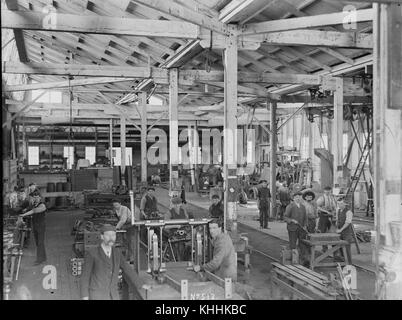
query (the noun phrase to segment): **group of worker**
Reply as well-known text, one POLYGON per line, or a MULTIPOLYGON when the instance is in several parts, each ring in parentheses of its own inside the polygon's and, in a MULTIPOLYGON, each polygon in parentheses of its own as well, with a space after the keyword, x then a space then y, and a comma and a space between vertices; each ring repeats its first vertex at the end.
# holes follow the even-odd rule
MULTIPOLYGON (((352 262, 351 249, 351 244, 354 240, 353 237, 352 222, 353 214, 343 196, 337 198, 333 195, 331 187, 324 187, 324 194, 315 201, 315 193, 310 190, 303 192, 299 191, 293 194, 293 200, 286 208, 284 218, 287 224, 287 229, 289 237, 289 245, 290 249, 295 249, 298 247, 300 251, 300 255, 304 260, 304 264, 308 266, 308 259, 305 258, 307 250, 302 241, 310 233, 320 233, 335 232, 340 234, 340 239, 348 241, 346 250, 349 262, 352 262)), ((333 257, 337 260, 343 260, 342 255, 342 250, 333 257)), ((323 246, 323 251, 327 250, 327 246, 323 246)))

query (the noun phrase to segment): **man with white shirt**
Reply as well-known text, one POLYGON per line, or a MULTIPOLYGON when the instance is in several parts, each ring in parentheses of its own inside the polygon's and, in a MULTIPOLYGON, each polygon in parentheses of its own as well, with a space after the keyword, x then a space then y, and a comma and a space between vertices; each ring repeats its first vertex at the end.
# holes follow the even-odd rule
POLYGON ((111 225, 103 225, 101 232, 101 238, 102 242, 99 246, 90 249, 86 251, 83 272, 81 278, 81 295, 83 300, 119 300, 118 283, 119 270, 122 269, 124 276, 129 279, 131 283, 137 283, 138 281, 133 268, 127 263, 120 250, 114 247, 116 240, 116 229, 111 225))
MULTIPOLYGON (((337 227, 336 232, 340 234, 340 238, 350 243, 346 246, 346 251, 350 265, 352 263, 351 244, 354 240, 352 226, 353 213, 348 207, 344 199, 345 198, 339 198, 337 203, 338 205, 337 220, 337 224, 336 222, 337 227)), ((341 255, 343 255, 342 251, 340 250, 341 255)))

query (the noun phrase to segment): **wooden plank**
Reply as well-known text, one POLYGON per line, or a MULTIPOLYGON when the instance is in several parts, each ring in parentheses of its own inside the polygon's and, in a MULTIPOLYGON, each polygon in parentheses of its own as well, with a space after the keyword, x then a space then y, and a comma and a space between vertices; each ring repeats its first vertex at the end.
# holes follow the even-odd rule
POLYGON ((205 28, 216 32, 220 34, 227 34, 228 30, 227 26, 216 18, 211 18, 203 14, 189 9, 176 3, 171 0, 133 0, 132 2, 139 4, 144 6, 170 15, 180 19, 186 21, 196 24, 205 28))
POLYGON ((281 270, 274 270, 274 272, 293 282, 298 285, 302 287, 301 288, 309 290, 311 293, 316 295, 316 296, 321 298, 325 300, 333 300, 334 298, 329 296, 323 291, 312 285, 307 281, 304 280, 299 277, 292 275, 285 271, 281 270))
POLYGON ((294 271, 278 263, 272 263, 273 266, 283 271, 284 272, 288 273, 293 276, 301 280, 306 282, 306 283, 311 285, 320 290, 323 292, 326 292, 327 290, 326 286, 323 285, 315 282, 310 279, 309 278, 302 275, 301 273, 297 272, 294 271))
POLYGON ((314 276, 322 280, 323 281, 328 281, 328 277, 325 276, 319 273, 312 271, 312 270, 305 267, 301 265, 293 265, 293 266, 302 271, 306 271, 304 272, 309 273, 314 276))
POLYGON ((336 78, 336 89, 334 95, 334 115, 332 137, 332 149, 331 151, 333 155, 333 171, 334 183, 333 187, 341 187, 340 183, 343 176, 343 168, 341 167, 343 163, 343 132, 344 134, 343 126, 344 122, 343 117, 343 78, 336 78))
MULTIPOLYGON (((22 30, 14 29, 13 28, 13 32, 16 45, 19 58, 20 62, 27 62, 28 58, 25 44, 24 35, 22 30)), ((13 11, 17 11, 18 9, 18 0, 5 0, 6 5, 9 10, 13 11)))
POLYGON ((298 296, 303 299, 308 300, 314 300, 313 298, 302 292, 296 288, 290 285, 284 281, 280 279, 276 276, 272 276, 271 279, 274 283, 290 291, 298 296))
POLYGON ((373 38, 372 34, 364 33, 358 33, 331 31, 326 31, 302 29, 297 30, 276 32, 271 32, 266 34, 258 35, 239 36, 239 41, 250 41, 259 42, 271 45, 284 46, 282 45, 297 46, 311 46, 334 47, 361 49, 373 49, 373 38))
POLYGON ((195 24, 181 21, 156 20, 144 19, 115 18, 95 15, 88 16, 71 14, 54 13, 50 15, 40 12, 1 10, 2 28, 22 29, 31 30, 50 30, 54 32, 94 33, 99 34, 125 35, 132 36, 166 37, 177 38, 194 39, 198 37, 199 29, 195 24))
POLYGON ((288 268, 295 271, 296 272, 300 273, 306 277, 310 279, 318 284, 323 285, 325 285, 325 283, 323 283, 323 280, 319 278, 314 275, 296 267, 293 265, 287 265, 288 268))
POLYGON ((169 150, 170 158, 169 156, 170 187, 170 191, 174 187, 177 182, 178 174, 178 170, 177 166, 179 161, 179 154, 178 143, 179 139, 178 130, 178 68, 173 68, 169 70, 169 132, 170 146, 169 150))
POLYGON ((108 83, 120 82, 136 80, 133 78, 96 78, 94 79, 89 79, 69 80, 57 82, 41 83, 30 84, 20 85, 6 85, 3 92, 14 92, 21 91, 38 90, 60 88, 64 88, 76 86, 81 86, 101 84, 108 83))
MULTIPOLYGON (((342 24, 349 13, 341 12, 339 13, 335 13, 325 14, 303 17, 284 19, 275 20, 263 22, 246 24, 242 26, 242 30, 241 34, 246 35, 291 30, 306 28, 318 27, 342 24)), ((354 11, 355 22, 372 21, 373 15, 372 9, 363 9, 354 11)))

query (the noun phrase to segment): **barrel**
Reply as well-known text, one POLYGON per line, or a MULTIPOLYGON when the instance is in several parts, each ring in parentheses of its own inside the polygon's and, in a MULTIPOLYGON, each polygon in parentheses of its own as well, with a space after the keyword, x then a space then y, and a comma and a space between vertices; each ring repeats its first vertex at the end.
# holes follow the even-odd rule
POLYGON ((61 190, 67 192, 71 191, 71 183, 67 182, 63 183, 63 190, 61 190))
POLYGON ((56 183, 51 182, 47 183, 47 192, 55 192, 55 184, 56 183))
POLYGON ((56 185, 56 191, 58 192, 62 192, 63 190, 63 182, 57 182, 56 185))

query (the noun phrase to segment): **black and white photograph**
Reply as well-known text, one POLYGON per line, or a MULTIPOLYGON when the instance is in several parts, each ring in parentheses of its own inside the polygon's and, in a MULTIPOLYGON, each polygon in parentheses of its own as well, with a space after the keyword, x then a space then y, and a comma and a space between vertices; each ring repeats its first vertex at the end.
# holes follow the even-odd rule
MULTIPOLYGON (((274 306, 253 304, 261 301, 326 300, 402 300, 402 0, 1 0, 2 136, 2 194, 3 268, 2 300, 74 300, 90 306, 86 300, 133 300, 151 319, 224 317, 258 318, 274 306)), ((279 308, 286 314, 286 303, 279 308)))

